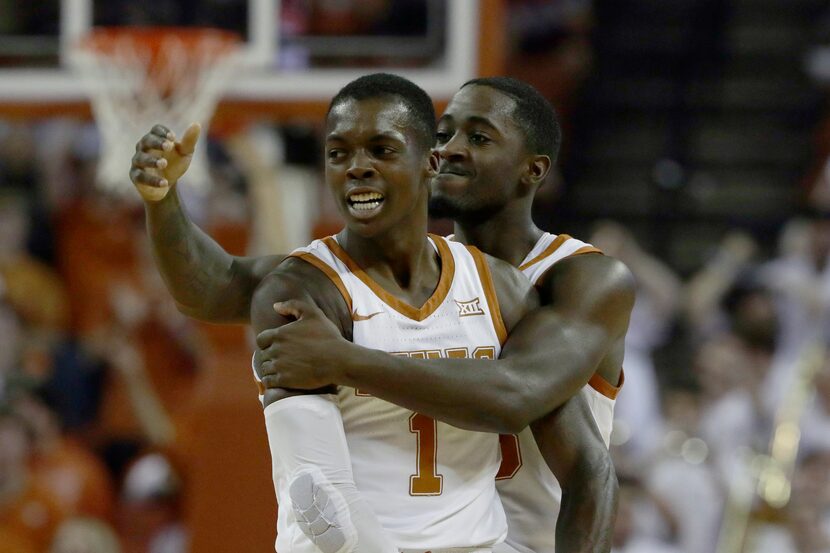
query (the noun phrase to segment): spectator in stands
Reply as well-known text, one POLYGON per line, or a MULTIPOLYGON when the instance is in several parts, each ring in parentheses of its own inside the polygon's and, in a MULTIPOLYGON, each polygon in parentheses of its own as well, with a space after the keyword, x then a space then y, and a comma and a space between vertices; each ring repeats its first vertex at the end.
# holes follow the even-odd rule
MULTIPOLYGON (((826 364, 815 378, 814 382, 816 393, 807 406, 807 410, 802 421, 801 436, 801 450, 804 454, 819 453, 824 454, 830 458, 830 419, 830 364, 826 364)), ((830 507, 830 492, 826 499, 830 507)))
POLYGON ((757 401, 757 391, 760 385, 758 371, 744 345, 734 334, 728 333, 712 338, 700 346, 696 353, 693 369, 702 387, 700 427, 695 430, 705 440, 721 492, 725 494, 736 473, 746 473, 746 448, 765 448, 768 437, 769 425, 762 424, 762 416, 757 401))
POLYGON ((122 502, 118 525, 124 541, 124 553, 186 553, 188 538, 181 516, 180 501, 181 482, 179 477, 166 457, 159 453, 151 453, 138 458, 127 471, 122 489, 122 502))
POLYGON ((807 553, 825 553, 830 550, 830 496, 830 480, 826 477, 830 472, 830 451, 824 450, 808 454, 802 458, 794 476, 792 502, 790 510, 791 530, 801 551, 807 553))
POLYGON ((510 75, 530 83, 540 90, 556 107, 566 133, 569 128, 569 115, 573 107, 576 92, 590 73, 593 62, 593 49, 589 40, 589 34, 593 20, 593 0, 571 0, 564 2, 552 2, 536 0, 512 0, 508 3, 509 13, 509 34, 511 38, 507 64, 510 75), (545 71, 539 71, 539 67, 544 67, 545 71))
POLYGON ((2 291, 3 281, 0 279, 0 402, 7 398, 10 388, 14 386, 15 382, 21 378, 20 357, 22 346, 22 329, 16 312, 3 300, 2 291))
POLYGON ((114 494, 110 476, 101 460, 80 442, 64 435, 56 415, 39 399, 32 395, 24 394, 14 399, 13 408, 27 423, 33 438, 33 449, 30 462, 34 476, 53 492, 63 511, 69 515, 76 516, 83 515, 111 521, 113 514, 114 494))
POLYGON ((0 552, 4 546, 17 553, 40 553, 48 548, 55 530, 65 515, 52 491, 35 477, 28 466, 32 445, 23 420, 7 411, 0 411, 0 539, 0 552))
POLYGON ((760 267, 760 281, 774 293, 777 316, 779 322, 778 345, 772 365, 763 385, 763 404, 770 419, 774 416, 786 394, 791 388, 805 353, 817 342, 829 343, 830 339, 830 265, 827 260, 830 255, 830 220, 819 212, 784 235, 778 256, 760 267))
POLYGON ((637 480, 627 481, 623 479, 620 486, 619 505, 614 531, 612 553, 684 553, 677 545, 673 537, 677 522, 665 506, 656 498, 647 492, 637 480))
POLYGON ((118 538, 113 529, 107 523, 91 518, 72 518, 61 524, 57 531, 49 553, 122 553, 118 538))
POLYGON ((54 270, 30 255, 26 247, 30 224, 29 207, 23 196, 7 192, 0 195, 0 276, 4 283, 4 294, 8 302, 13 305, 21 317, 35 329, 43 331, 55 331, 64 330, 68 324, 68 300, 65 289, 58 274, 54 270))
POLYGON ((643 476, 646 488, 663 503, 676 521, 677 542, 684 553, 710 553, 714 550, 723 506, 723 490, 719 487, 711 461, 711 455, 707 445, 701 438, 701 397, 696 391, 677 389, 667 392, 663 397, 663 407, 667 431, 663 441, 663 450, 648 468, 643 476), (682 492, 677 486, 682 481, 682 492))
POLYGON ((759 247, 748 234, 740 231, 732 231, 726 235, 718 245, 714 253, 697 273, 693 274, 686 285, 684 292, 682 310, 687 328, 690 332, 693 343, 698 344, 729 329, 728 315, 724 309, 723 300, 738 280, 753 270, 753 263, 759 247))

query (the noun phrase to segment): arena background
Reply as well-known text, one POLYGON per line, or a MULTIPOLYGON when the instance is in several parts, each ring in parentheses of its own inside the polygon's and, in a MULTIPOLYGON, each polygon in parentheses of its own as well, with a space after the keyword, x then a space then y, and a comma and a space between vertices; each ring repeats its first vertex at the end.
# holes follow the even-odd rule
MULTIPOLYGON (((638 281, 638 295, 626 346, 626 383, 618 401, 612 450, 621 487, 615 553, 830 552, 830 377, 824 347, 830 334, 830 124, 824 107, 830 74, 830 5, 822 0, 181 0, 146 2, 88 0, 0 0, 0 553, 60 552, 198 553, 272 551, 275 509, 262 416, 249 370, 251 342, 244 328, 208 326, 179 315, 154 266, 143 228, 143 209, 124 169, 120 190, 95 185, 102 142, 77 68, 68 63, 70 48, 93 27, 119 25, 219 26, 240 35, 253 66, 228 83, 205 142, 211 175, 203 181, 180 184, 191 216, 233 254, 284 252, 341 227, 321 180, 320 130, 327 99, 352 77, 378 69, 407 75, 426 88, 441 109, 457 86, 473 76, 505 74, 529 81, 549 97, 560 113, 566 135, 556 174, 539 193, 534 213, 541 228, 590 241, 628 264, 638 281)), ((434 222, 436 232, 448 231, 447 221, 434 222)))

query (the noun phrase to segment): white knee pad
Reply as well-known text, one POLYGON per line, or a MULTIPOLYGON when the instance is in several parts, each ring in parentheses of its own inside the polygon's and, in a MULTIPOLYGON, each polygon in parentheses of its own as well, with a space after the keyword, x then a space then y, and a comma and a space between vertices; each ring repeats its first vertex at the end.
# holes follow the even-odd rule
POLYGON ((325 477, 317 467, 306 465, 297 470, 291 477, 289 485, 289 494, 292 504, 292 509, 299 528, 323 553, 352 553, 357 545, 358 533, 352 522, 349 507, 344 497, 325 477))

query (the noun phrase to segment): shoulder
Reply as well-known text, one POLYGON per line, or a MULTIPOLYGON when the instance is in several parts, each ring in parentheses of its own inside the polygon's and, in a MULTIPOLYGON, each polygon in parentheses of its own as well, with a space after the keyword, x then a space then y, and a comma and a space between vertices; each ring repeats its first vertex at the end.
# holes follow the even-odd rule
POLYGON ((495 292, 505 326, 508 332, 512 329, 525 314, 538 306, 538 295, 531 282, 516 268, 502 260, 486 254, 482 254, 489 268, 495 292))
POLYGON ((532 292, 533 286, 531 282, 516 268, 508 263, 500 259, 487 254, 482 254, 490 270, 497 292, 503 291, 505 298, 516 298, 523 297, 532 292))
POLYGON ((351 336, 351 312, 346 300, 340 290, 330 277, 317 267, 297 257, 288 257, 261 280, 254 293, 251 318, 254 328, 258 332, 272 326, 277 322, 274 316, 273 303, 293 299, 300 299, 316 304, 346 335, 351 336))
POLYGON ((537 283, 542 303, 569 304, 603 303, 614 302, 613 305, 630 311, 634 301, 636 285, 633 275, 624 263, 612 257, 595 253, 563 259, 549 268, 537 283))
POLYGON ((316 268, 296 257, 288 257, 265 274, 256 290, 256 294, 270 294, 279 299, 290 299, 282 296, 301 294, 309 294, 311 286, 305 280, 320 281, 324 275, 316 268))
POLYGON ((618 286, 624 288, 633 290, 635 282, 632 273, 624 263, 613 257, 597 253, 592 253, 569 257, 560 261, 549 268, 539 282, 541 284, 547 283, 554 284, 560 282, 574 280, 583 281, 587 284, 594 285, 601 283, 618 286))

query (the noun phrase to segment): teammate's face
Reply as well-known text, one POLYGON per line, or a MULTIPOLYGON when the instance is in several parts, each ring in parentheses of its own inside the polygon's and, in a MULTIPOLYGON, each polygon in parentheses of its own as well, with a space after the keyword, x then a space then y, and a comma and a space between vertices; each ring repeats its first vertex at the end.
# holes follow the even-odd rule
POLYGON ((338 206, 350 229, 364 236, 371 236, 384 231, 401 222, 416 209, 424 209, 428 190, 428 179, 430 175, 429 152, 419 144, 412 128, 409 108, 402 102, 394 98, 372 98, 360 101, 351 99, 338 103, 331 111, 327 119, 326 156, 326 180, 333 193, 338 206))
POLYGON ((489 86, 469 85, 456 92, 438 123, 436 151, 438 156, 438 174, 432 181, 432 193, 430 201, 430 211, 433 216, 458 218, 471 217, 486 217, 502 208, 508 201, 521 193, 520 186, 532 157, 526 149, 524 134, 513 119, 515 103, 512 98, 489 86))

